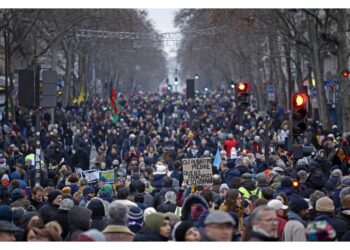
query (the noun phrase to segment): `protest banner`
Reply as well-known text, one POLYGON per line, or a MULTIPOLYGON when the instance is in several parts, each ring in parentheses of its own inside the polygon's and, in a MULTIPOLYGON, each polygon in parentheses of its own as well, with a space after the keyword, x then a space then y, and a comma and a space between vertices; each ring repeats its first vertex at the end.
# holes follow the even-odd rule
POLYGON ((212 159, 210 158, 193 158, 189 159, 184 159, 182 160, 183 168, 183 177, 187 184, 193 185, 197 185, 212 184, 212 178, 213 174, 212 169, 212 159))
POLYGON ((99 177, 103 176, 104 177, 107 179, 106 183, 113 184, 115 180, 114 171, 115 170, 109 170, 105 171, 100 171, 99 173, 99 177))
POLYGON ((99 178, 99 174, 97 170, 89 170, 85 171, 82 171, 82 176, 88 180, 88 184, 89 183, 97 182, 99 178))

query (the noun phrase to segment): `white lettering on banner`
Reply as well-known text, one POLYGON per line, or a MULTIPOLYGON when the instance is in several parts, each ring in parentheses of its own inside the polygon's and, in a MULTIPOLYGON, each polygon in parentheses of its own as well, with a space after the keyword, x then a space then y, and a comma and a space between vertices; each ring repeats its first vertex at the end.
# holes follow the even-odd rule
POLYGON ((212 159, 210 158, 192 158, 190 159, 184 159, 182 160, 183 166, 183 173, 184 179, 188 184, 193 185, 197 185, 212 184, 212 178, 213 174, 212 169, 212 159))

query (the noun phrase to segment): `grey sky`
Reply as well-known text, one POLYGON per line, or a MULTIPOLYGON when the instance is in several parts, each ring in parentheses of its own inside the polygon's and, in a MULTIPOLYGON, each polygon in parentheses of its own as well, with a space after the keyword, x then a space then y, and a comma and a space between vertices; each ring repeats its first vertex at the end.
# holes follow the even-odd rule
POLYGON ((174 19, 174 12, 178 10, 179 9, 147 9, 148 13, 149 13, 149 17, 152 21, 156 29, 157 31, 158 29, 161 33, 170 32, 174 32, 178 30, 174 27, 173 21, 174 19))

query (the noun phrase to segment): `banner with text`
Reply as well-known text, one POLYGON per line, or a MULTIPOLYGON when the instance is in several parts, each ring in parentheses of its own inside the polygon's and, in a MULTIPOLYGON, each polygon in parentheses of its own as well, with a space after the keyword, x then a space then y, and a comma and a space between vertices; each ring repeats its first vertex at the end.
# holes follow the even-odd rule
POLYGON ((212 178, 213 174, 212 169, 212 159, 210 158, 193 158, 189 159, 184 159, 182 160, 183 166, 183 177, 187 184, 193 185, 197 185, 212 184, 212 178))

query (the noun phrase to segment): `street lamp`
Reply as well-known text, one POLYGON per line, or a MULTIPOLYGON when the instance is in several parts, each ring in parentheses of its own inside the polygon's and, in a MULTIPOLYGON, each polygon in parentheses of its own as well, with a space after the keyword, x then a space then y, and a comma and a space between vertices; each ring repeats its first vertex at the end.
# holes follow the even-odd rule
POLYGON ((197 80, 199 79, 199 75, 197 73, 195 76, 196 81, 197 80))

